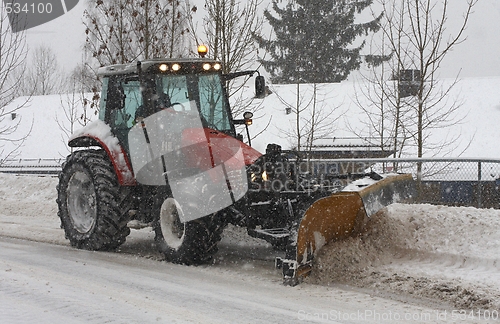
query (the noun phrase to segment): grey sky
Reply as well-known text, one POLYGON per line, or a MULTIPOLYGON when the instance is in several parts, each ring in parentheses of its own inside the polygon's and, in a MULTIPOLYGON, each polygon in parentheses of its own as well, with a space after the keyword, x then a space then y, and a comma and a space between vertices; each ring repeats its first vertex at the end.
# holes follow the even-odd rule
MULTIPOLYGON (((442 77, 454 77, 461 70, 460 77, 475 77, 500 76, 500 0, 480 0, 475 8, 466 32, 467 40, 455 48, 445 60, 440 73, 442 77)), ((59 63, 67 72, 82 60, 82 48, 85 38, 82 22, 82 14, 85 7, 85 0, 80 0, 79 4, 67 14, 43 25, 27 30, 27 40, 29 47, 33 48, 42 43, 51 46, 58 57, 59 63)), ((450 4, 450 12, 448 30, 451 32, 457 29, 462 19, 462 10, 465 0, 452 0, 450 4)), ((203 9, 203 0, 192 0, 191 3, 202 3, 198 7, 203 9)), ((197 15, 201 16, 203 11, 199 10, 197 15)), ((263 0, 269 2, 271 0, 263 0)))

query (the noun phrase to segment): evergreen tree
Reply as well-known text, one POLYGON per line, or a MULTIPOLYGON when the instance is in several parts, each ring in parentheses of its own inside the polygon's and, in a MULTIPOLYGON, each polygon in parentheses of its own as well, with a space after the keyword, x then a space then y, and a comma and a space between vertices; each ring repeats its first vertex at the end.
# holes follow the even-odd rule
MULTIPOLYGON (((356 70, 360 67, 362 61, 360 53, 365 44, 365 40, 358 46, 353 45, 358 38, 371 32, 378 32, 382 14, 369 22, 361 23, 354 23, 356 15, 372 4, 372 0, 290 0, 284 8, 278 6, 277 0, 273 0, 272 8, 276 12, 277 18, 267 10, 263 13, 273 29, 276 37, 269 40, 256 36, 259 46, 267 51, 270 56, 269 60, 260 60, 265 69, 271 74, 271 81, 278 83, 324 83, 339 82, 346 79, 351 71, 356 70)), ((375 62, 372 57, 371 62, 375 62)))

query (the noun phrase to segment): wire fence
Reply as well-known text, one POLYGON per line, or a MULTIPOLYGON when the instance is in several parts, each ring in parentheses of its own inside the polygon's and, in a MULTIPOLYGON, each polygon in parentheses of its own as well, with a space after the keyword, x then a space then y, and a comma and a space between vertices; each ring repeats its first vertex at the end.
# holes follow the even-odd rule
POLYGON ((419 202, 455 206, 472 206, 480 208, 500 208, 500 159, 441 158, 425 159, 376 159, 336 160, 335 163, 344 164, 355 163, 358 170, 363 168, 379 173, 411 173, 417 182, 419 202))
MULTIPOLYGON (((440 204, 455 206, 472 206, 480 208, 495 208, 500 209, 500 159, 466 159, 460 158, 406 159, 397 159, 386 158, 382 159, 333 159, 317 161, 316 168, 339 174, 368 172, 373 171, 379 173, 411 173, 416 181, 419 194, 418 201, 424 203, 440 204)), ((0 172, 20 174, 57 174, 66 158, 56 159, 18 159, 0 160, 0 172)))

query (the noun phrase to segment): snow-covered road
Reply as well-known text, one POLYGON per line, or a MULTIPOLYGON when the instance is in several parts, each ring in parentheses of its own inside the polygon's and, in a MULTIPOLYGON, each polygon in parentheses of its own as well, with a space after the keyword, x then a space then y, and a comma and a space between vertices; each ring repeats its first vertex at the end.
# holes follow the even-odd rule
POLYGON ((313 276, 297 287, 282 287, 280 272, 273 269, 273 258, 277 253, 265 243, 252 239, 234 227, 227 228, 213 264, 195 267, 181 266, 163 262, 154 245, 151 229, 134 230, 119 251, 111 253, 83 251, 71 248, 59 226, 55 201, 56 178, 25 176, 0 175, 0 323, 290 323, 314 322, 333 323, 500 323, 497 306, 500 277, 498 266, 500 211, 457 208, 395 205, 378 217, 365 234, 349 242, 327 245, 318 259, 313 276), (477 305, 485 305, 473 313, 460 313, 456 299, 450 298, 460 293, 477 305))
POLYGON ((303 285, 295 288, 285 287, 276 280, 226 269, 207 267, 188 267, 169 264, 124 253, 101 253, 77 250, 64 246, 16 239, 0 238, 0 323, 229 323, 282 323, 317 322, 314 314, 329 314, 321 321, 333 323, 356 323, 358 318, 336 321, 335 312, 364 316, 367 323, 380 323, 376 318, 371 318, 366 312, 378 312, 384 316, 389 316, 389 312, 414 316, 434 316, 434 310, 409 304, 371 296, 364 293, 312 285, 303 285))

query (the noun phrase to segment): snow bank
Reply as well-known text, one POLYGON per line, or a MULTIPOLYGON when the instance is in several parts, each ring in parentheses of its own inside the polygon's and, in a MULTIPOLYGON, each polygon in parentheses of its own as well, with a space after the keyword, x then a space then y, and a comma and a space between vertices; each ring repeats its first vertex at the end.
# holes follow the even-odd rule
POLYGON ((57 177, 21 176, 0 173, 0 220, 1 234, 12 237, 21 238, 51 243, 68 244, 60 227, 60 221, 57 215, 56 192, 56 186, 58 181, 57 177))
POLYGON ((394 204, 373 216, 368 224, 365 232, 358 236, 341 242, 331 242, 319 252, 310 282, 327 285, 334 284, 345 284, 359 287, 400 293, 427 298, 436 298, 450 302, 455 307, 477 309, 500 309, 500 230, 500 210, 483 210, 472 208, 456 208, 439 206, 394 204))

